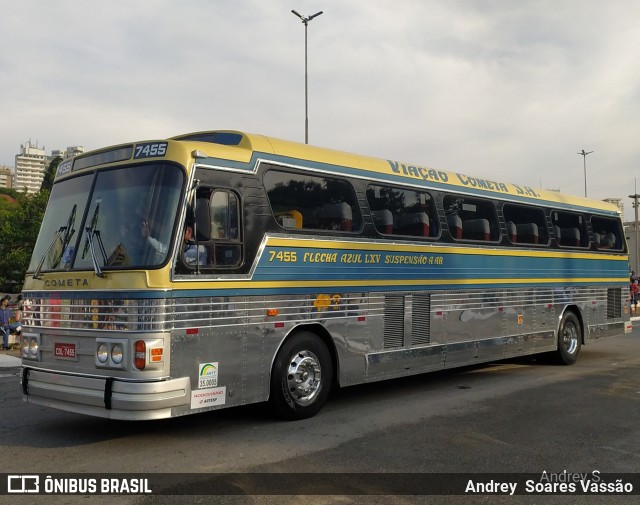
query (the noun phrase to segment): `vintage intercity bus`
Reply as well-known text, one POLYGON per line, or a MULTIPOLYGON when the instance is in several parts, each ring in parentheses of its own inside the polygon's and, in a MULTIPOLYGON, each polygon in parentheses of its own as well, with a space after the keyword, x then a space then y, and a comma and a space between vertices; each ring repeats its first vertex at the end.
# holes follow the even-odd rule
POLYGON ((582 345, 601 337, 623 333, 628 326, 628 254, 618 209, 607 203, 395 161, 370 158, 234 131, 213 131, 120 145, 90 152, 60 163, 22 292, 32 308, 23 336, 21 384, 26 402, 113 419, 138 420, 166 418, 268 400, 282 417, 299 420, 318 413, 334 385, 340 387, 545 352, 565 365, 575 363, 582 345))

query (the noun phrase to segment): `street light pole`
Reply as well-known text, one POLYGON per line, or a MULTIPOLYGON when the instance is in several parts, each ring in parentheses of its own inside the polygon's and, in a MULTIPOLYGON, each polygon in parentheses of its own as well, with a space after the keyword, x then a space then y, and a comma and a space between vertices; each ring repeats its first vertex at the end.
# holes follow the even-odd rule
POLYGON ((302 15, 295 10, 290 11, 295 15, 300 18, 302 22, 305 26, 305 144, 308 144, 308 71, 307 48, 307 32, 309 20, 310 21, 324 12, 320 11, 315 14, 307 16, 306 15, 302 15))
POLYGON ((638 215, 638 201, 640 197, 636 190, 634 194, 628 196, 634 200, 633 206, 635 211, 635 219, 634 223, 635 233, 635 262, 633 270, 637 273, 640 269, 639 261, 640 251, 640 243, 638 215))
POLYGON ((583 148, 582 151, 577 153, 578 154, 583 156, 584 166, 584 181, 585 187, 584 194, 585 192, 585 197, 587 197, 587 183, 586 162, 586 155, 590 154, 595 151, 584 152, 586 151, 583 148))

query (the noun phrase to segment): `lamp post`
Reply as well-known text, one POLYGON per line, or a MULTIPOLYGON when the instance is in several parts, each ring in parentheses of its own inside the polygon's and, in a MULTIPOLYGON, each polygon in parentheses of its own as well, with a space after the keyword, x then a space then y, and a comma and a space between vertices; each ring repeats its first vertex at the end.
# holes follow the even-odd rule
POLYGON ((629 199, 630 198, 634 200, 633 206, 635 211, 634 230, 635 228, 635 262, 633 270, 637 273, 640 268, 639 262, 640 250, 640 245, 638 213, 638 208, 640 196, 636 190, 633 195, 629 195, 629 199))
POLYGON ((324 12, 320 11, 312 15, 302 15, 295 10, 290 11, 299 18, 305 26, 305 144, 308 144, 308 91, 307 50, 307 34, 308 24, 311 20, 320 15, 324 12))
POLYGON ((584 194, 585 192, 585 197, 587 197, 587 184, 586 163, 586 155, 590 154, 595 151, 592 151, 586 152, 583 148, 581 151, 576 154, 578 154, 583 156, 584 168, 584 179, 585 189, 584 194))

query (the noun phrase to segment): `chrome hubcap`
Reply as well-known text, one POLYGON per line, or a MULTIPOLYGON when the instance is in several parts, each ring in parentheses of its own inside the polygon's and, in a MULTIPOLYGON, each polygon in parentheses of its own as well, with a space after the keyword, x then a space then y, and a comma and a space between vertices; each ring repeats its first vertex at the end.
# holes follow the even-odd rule
POLYGON ((302 351, 291 357, 287 373, 287 387, 289 392, 296 403, 301 404, 310 402, 316 397, 320 390, 321 386, 321 369, 319 361, 316 355, 309 351, 302 351))
POLYGON ((563 345, 565 349, 568 354, 572 354, 576 351, 578 344, 578 335, 577 328, 572 324, 568 324, 564 327, 563 336, 563 345))

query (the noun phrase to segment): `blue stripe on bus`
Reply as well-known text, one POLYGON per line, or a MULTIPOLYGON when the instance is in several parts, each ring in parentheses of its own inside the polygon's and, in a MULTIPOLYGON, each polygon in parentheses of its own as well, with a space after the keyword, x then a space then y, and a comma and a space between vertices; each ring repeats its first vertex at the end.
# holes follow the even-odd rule
POLYGON ((266 247, 252 278, 255 281, 295 279, 306 280, 320 279, 324 280, 339 279, 343 280, 408 279, 438 280, 442 279, 461 280, 469 278, 497 280, 519 278, 537 279, 578 277, 601 278, 617 277, 623 279, 629 274, 626 262, 606 259, 591 259, 555 257, 516 257, 475 254, 471 255, 440 253, 442 254, 378 251, 372 254, 366 250, 348 251, 306 248, 287 248, 287 253, 296 252, 295 262, 290 256, 281 256, 286 261, 278 261, 278 255, 286 252, 276 248, 266 247))

